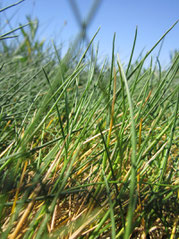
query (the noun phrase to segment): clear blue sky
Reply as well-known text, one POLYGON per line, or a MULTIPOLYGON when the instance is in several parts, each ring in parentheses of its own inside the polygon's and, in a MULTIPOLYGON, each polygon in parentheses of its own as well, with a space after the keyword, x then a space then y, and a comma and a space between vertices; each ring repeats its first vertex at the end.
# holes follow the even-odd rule
MULTIPOLYGON (((156 42, 179 18, 179 0, 101 0, 100 6, 97 12, 87 30, 88 36, 90 40, 100 25, 101 28, 95 42, 99 42, 100 56, 111 56, 112 40, 115 31, 116 33, 116 50, 120 55, 123 62, 126 62, 129 58, 134 36, 136 26, 138 26, 138 35, 135 56, 136 58, 144 48, 144 52, 148 51, 156 42)), ((72 9, 69 0, 25 0, 23 3, 13 8, 6 11, 5 13, 8 18, 13 17, 11 24, 16 27, 19 22, 26 23, 25 15, 31 15, 33 19, 36 17, 40 20, 39 37, 48 41, 52 39, 59 43, 62 43, 65 50, 80 30, 72 9)), ((168 64, 170 52, 176 49, 179 49, 179 22, 165 39, 164 42, 160 59, 161 63, 164 65, 168 64)), ((82 19, 85 19, 93 2, 92 0, 76 0, 75 2, 79 9, 82 19)), ((19 0, 0 0, 1 8, 16 2, 19 0)), ((4 12, 1 16, 1 26, 4 24, 5 20, 4 12)), ((157 52, 152 55, 156 56, 157 52)))

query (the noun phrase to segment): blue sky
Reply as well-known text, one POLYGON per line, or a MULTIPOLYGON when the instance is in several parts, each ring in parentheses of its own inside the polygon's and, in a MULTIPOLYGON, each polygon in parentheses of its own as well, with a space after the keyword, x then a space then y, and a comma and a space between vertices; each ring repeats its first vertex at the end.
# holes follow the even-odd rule
MULTIPOLYGON (((179 18, 179 0, 125 0, 101 0, 100 6, 96 14, 91 22, 87 31, 88 36, 90 40, 98 28, 101 27, 100 31, 95 41, 96 45, 99 41, 99 51, 102 58, 106 56, 111 56, 112 40, 115 31, 116 33, 116 41, 115 52, 119 53, 123 62, 127 62, 129 58, 134 37, 136 26, 138 26, 138 34, 135 55, 135 59, 143 49, 146 53, 156 42, 179 18)), ((73 12, 69 0, 25 0, 23 3, 7 11, 1 15, 1 27, 5 22, 5 18, 12 18, 11 22, 12 26, 17 26, 18 22, 26 23, 25 15, 31 15, 33 19, 37 17, 40 21, 39 32, 39 38, 49 40, 54 39, 57 43, 62 44, 65 50, 79 32, 80 29, 73 12)), ((179 51, 179 22, 172 31, 168 34, 163 43, 162 52, 160 56, 160 60, 163 65, 168 65, 170 53, 177 48, 179 51)), ((93 3, 93 0, 75 0, 82 18, 85 19, 93 3)), ((1 8, 18 1, 16 0, 0 0, 1 8)), ((154 58, 157 54, 156 50, 153 54, 154 58)))

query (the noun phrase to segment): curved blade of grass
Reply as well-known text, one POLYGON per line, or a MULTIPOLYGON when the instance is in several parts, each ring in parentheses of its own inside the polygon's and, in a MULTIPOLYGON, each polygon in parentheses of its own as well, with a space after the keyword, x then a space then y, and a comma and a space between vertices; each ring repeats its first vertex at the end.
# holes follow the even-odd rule
POLYGON ((135 34, 133 44, 131 53, 129 61, 126 72, 126 76, 128 76, 128 72, 130 68, 133 56, 136 43, 137 37, 138 27, 136 26, 135 34))
POLYGON ((6 7, 2 9, 0 9, 0 13, 6 10, 19 4, 23 2, 24 1, 26 0, 21 0, 17 2, 6 7))
POLYGON ((114 57, 115 43, 116 34, 115 32, 113 38, 112 53, 111 68, 110 75, 110 79, 109 86, 108 95, 109 99, 108 100, 110 99, 111 91, 111 87, 113 75, 114 63, 114 57))
POLYGON ((117 63, 118 65, 119 70, 124 81, 127 95, 130 113, 131 121, 131 136, 132 150, 131 165, 131 169, 130 188, 130 195, 128 211, 127 216, 127 225, 125 231, 124 238, 127 239, 129 238, 131 231, 132 227, 132 223, 133 215, 135 209, 136 203, 136 197, 137 175, 136 155, 136 134, 134 117, 132 100, 130 94, 130 92, 126 76, 124 72, 123 68, 118 55, 117 63))
POLYGON ((17 38, 19 36, 17 35, 12 35, 14 36, 10 36, 0 37, 0 41, 3 40, 12 39, 13 38, 17 38))
POLYGON ((14 33, 14 32, 23 28, 29 25, 31 23, 26 23, 28 24, 21 25, 21 26, 14 29, 0 36, 0 40, 1 39, 7 36, 12 33, 14 33))

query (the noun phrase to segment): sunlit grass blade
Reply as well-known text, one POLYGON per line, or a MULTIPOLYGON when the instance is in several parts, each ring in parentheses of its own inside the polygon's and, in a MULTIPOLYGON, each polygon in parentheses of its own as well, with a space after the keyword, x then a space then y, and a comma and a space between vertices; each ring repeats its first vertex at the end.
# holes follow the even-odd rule
POLYGON ((133 56, 135 48, 137 37, 138 28, 136 27, 134 39, 132 49, 130 56, 130 57, 127 68, 126 72, 126 76, 128 76, 129 69, 130 69, 133 56))
POLYGON ((137 177, 136 179, 137 174, 136 155, 136 144, 137 146, 136 140, 135 121, 134 119, 133 106, 130 94, 129 85, 128 87, 127 79, 120 61, 119 56, 118 57, 118 62, 117 60, 119 71, 120 71, 125 84, 126 91, 127 95, 130 113, 131 123, 131 136, 132 148, 131 165, 131 169, 130 188, 130 198, 127 217, 127 226, 126 226, 124 238, 127 239, 128 239, 131 233, 132 228, 132 224, 133 216, 136 204, 136 195, 137 177))

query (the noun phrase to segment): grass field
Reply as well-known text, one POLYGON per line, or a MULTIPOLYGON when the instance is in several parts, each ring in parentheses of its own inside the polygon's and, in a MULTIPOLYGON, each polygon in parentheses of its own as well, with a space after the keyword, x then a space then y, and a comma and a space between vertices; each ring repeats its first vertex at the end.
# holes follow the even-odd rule
POLYGON ((12 45, 8 44, 9 34, 0 36, 0 111, 0 229, 0 238, 24 238, 71 238, 165 238, 176 239, 179 235, 177 206, 179 197, 178 162, 179 131, 178 120, 179 88, 178 80, 179 60, 179 54, 176 53, 167 69, 163 69, 159 61, 151 60, 149 68, 144 67, 146 59, 150 58, 152 52, 173 27, 176 23, 163 35, 150 51, 139 60, 135 62, 133 56, 137 35, 136 31, 130 59, 128 63, 123 65, 115 54, 115 34, 113 39, 112 56, 110 62, 104 60, 101 66, 98 62, 98 49, 92 51, 93 58, 88 53, 97 32, 85 50, 80 54, 73 53, 69 50, 62 59, 59 55, 59 51, 54 43, 49 50, 44 48, 43 42, 39 42, 35 37, 38 27, 37 21, 35 25, 30 22, 30 33, 24 28, 20 27, 23 38, 20 42, 13 38, 12 45))

